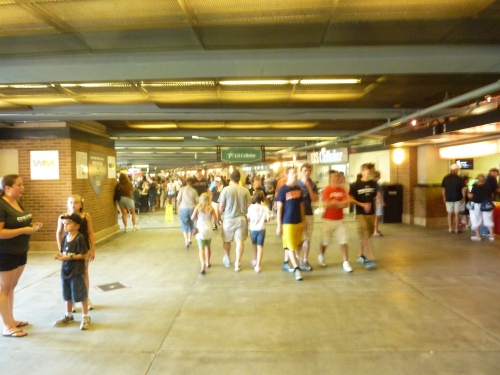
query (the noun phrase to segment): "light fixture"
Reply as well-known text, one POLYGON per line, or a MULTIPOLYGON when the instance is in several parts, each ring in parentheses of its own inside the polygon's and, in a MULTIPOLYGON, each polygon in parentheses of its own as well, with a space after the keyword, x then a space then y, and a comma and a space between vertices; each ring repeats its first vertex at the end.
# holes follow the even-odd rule
POLYGON ((347 79, 302 79, 300 80, 300 84, 308 85, 309 83, 310 85, 317 84, 356 84, 361 82, 361 80, 359 79, 355 79, 349 78, 347 79))
POLYGON ((499 146, 498 141, 487 141, 455 146, 443 147, 439 149, 439 152, 441 159, 447 159, 468 158, 497 154, 499 150, 499 146))
POLYGON ((279 85, 296 84, 300 81, 296 80, 271 79, 267 79, 269 80, 227 80, 219 81, 219 84, 222 85, 230 86, 237 85, 279 85))
POLYGON ((415 119, 411 121, 411 125, 414 126, 417 124, 417 119, 416 121, 415 119))
POLYGON ((403 162, 404 158, 404 152, 402 149, 398 148, 394 150, 393 155, 393 160, 396 165, 400 165, 403 162))

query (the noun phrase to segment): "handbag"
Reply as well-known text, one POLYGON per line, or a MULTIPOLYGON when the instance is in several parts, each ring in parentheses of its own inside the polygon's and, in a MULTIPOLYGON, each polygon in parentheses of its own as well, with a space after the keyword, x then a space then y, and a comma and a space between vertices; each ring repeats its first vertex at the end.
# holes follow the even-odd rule
POLYGON ((487 212, 493 210, 494 206, 492 201, 486 196, 484 196, 481 202, 480 209, 480 211, 484 211, 487 212))

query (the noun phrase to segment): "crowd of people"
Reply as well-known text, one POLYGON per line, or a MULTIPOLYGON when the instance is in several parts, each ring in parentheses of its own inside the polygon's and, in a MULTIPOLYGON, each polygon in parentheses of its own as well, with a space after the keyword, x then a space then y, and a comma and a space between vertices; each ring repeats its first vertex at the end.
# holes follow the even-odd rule
MULTIPOLYGON (((129 213, 132 221, 132 230, 138 230, 136 211, 137 207, 135 193, 147 195, 149 211, 154 211, 164 204, 172 205, 178 213, 186 249, 196 239, 199 251, 200 275, 206 275, 211 265, 211 241, 216 230, 220 227, 224 253, 222 263, 227 268, 233 266, 236 272, 241 271, 245 240, 250 235, 253 250, 251 265, 256 273, 261 273, 267 222, 276 216, 276 235, 281 236, 284 255, 282 270, 293 274, 297 281, 303 280, 302 271, 313 271, 309 261, 311 241, 315 223, 313 205, 320 200, 323 207, 321 237, 318 254, 318 265, 326 267, 325 253, 334 238, 340 249, 343 269, 347 274, 353 271, 349 262, 348 249, 349 234, 344 222, 344 208, 354 205, 359 247, 356 260, 370 270, 377 267, 370 237, 382 235, 377 222, 382 218, 384 204, 382 191, 378 183, 380 174, 371 163, 363 164, 355 182, 348 187, 343 173, 333 170, 329 171, 329 184, 320 192, 311 178, 312 165, 302 164, 299 178, 297 168, 289 167, 276 179, 269 175, 242 178, 238 170, 233 171, 228 182, 224 176, 210 176, 206 180, 199 169, 193 177, 160 180, 143 178, 133 181, 125 174, 120 174, 114 195, 126 230, 129 213), (235 261, 231 260, 231 243, 235 241, 235 261)), ((3 323, 3 337, 23 337, 27 335, 25 329, 29 322, 14 318, 14 290, 25 268, 30 238, 44 224, 33 221, 32 214, 20 204, 24 189, 22 178, 17 175, 8 175, 1 178, 0 185, 0 313, 3 323)), ((89 298, 89 262, 95 259, 95 238, 90 214, 84 211, 84 199, 78 195, 71 195, 67 201, 67 210, 58 219, 56 238, 59 251, 55 254, 54 259, 61 262, 61 284, 66 313, 53 325, 60 327, 74 321, 75 303, 81 303, 82 317, 79 329, 87 330, 92 322, 88 312, 94 308, 89 298)), ((470 217, 470 228, 475 232, 472 241, 480 241, 484 235, 481 230, 486 229, 490 242, 495 240, 492 217, 493 199, 500 189, 497 181, 499 170, 493 167, 487 175, 479 174, 471 186, 467 186, 468 178, 459 176, 460 166, 453 164, 441 183, 443 198, 448 215, 448 233, 459 233, 470 217)))
POLYGON ((441 184, 443 200, 446 206, 448 225, 448 232, 457 234, 461 233, 463 228, 474 230, 474 234, 471 238, 472 241, 481 241, 483 237, 487 237, 491 242, 495 241, 495 235, 493 218, 494 200, 500 191, 498 180, 499 172, 498 168, 491 168, 487 175, 479 173, 471 184, 469 176, 460 176, 460 166, 456 164, 451 164, 450 169, 450 173, 444 177, 441 184))

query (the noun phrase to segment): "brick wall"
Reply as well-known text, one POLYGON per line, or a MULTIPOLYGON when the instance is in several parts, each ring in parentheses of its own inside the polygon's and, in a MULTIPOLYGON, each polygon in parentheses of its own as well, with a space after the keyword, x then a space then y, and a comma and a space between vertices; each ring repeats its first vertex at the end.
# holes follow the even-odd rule
MULTIPOLYGON (((106 179, 99 199, 96 195, 88 178, 76 180, 76 151, 88 152, 93 151, 102 153, 108 156, 116 156, 116 151, 112 148, 67 138, 51 138, 47 139, 28 139, 0 140, 0 149, 18 149, 19 174, 25 186, 25 191, 21 202, 25 209, 32 213, 34 220, 44 223, 42 229, 33 236, 32 241, 54 242, 58 216, 66 211, 67 198, 72 194, 78 194, 83 196, 85 200, 85 211, 89 212, 92 216, 94 232, 108 231, 117 225, 117 214, 112 197, 116 179, 106 179), (30 180, 30 151, 42 151, 45 150, 59 150, 59 180, 30 180)), ((47 250, 51 250, 51 244, 46 244, 47 250)))

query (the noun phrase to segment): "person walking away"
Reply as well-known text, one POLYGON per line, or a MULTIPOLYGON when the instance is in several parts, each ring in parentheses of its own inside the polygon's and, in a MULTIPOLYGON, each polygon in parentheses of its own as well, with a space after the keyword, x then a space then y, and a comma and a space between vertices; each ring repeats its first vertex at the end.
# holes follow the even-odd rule
POLYGON ((349 201, 356 205, 356 218, 358 225, 358 233, 360 240, 360 246, 358 254, 357 261, 364 264, 367 269, 374 269, 376 265, 370 239, 374 232, 375 208, 375 200, 377 193, 376 188, 376 184, 372 179, 374 171, 374 164, 370 163, 366 163, 361 166, 361 179, 352 184, 349 193, 349 201))
POLYGON ((460 221, 460 212, 464 211, 465 207, 465 197, 467 193, 467 187, 466 187, 463 179, 458 175, 460 168, 457 164, 452 164, 450 167, 450 173, 444 177, 441 183, 443 200, 446 206, 448 225, 448 232, 453 234, 453 230, 457 234, 461 232, 460 221))
POLYGON ((196 227, 198 231, 196 238, 198 242, 199 250, 199 257, 201 265, 200 274, 205 275, 206 269, 211 266, 210 260, 211 256, 211 242, 213 235, 213 224, 217 220, 216 213, 210 202, 210 195, 205 192, 200 195, 198 204, 194 210, 191 219, 196 221, 196 227))
POLYGON ((471 241, 481 241, 480 227, 483 225, 487 227, 489 231, 489 240, 493 242, 495 240, 494 225, 492 217, 493 215, 493 210, 485 211, 481 211, 482 200, 491 202, 493 194, 490 186, 486 184, 486 178, 484 174, 479 174, 477 177, 477 182, 473 185, 471 190, 468 194, 469 199, 473 202, 473 209, 469 211, 472 229, 475 230, 475 236, 471 237, 471 241))
POLYGON ((67 234, 63 237, 61 247, 59 251, 54 257, 55 260, 62 261, 61 271, 62 291, 63 298, 66 303, 66 313, 58 320, 53 325, 60 327, 68 324, 74 321, 73 313, 72 311, 74 303, 81 302, 82 306, 82 318, 80 326, 80 330, 86 330, 90 328, 91 320, 88 314, 88 296, 87 289, 84 278, 85 266, 85 261, 88 256, 88 249, 83 236, 78 230, 82 224, 82 219, 79 214, 75 213, 69 215, 65 215, 61 217, 64 221, 64 230, 67 234))
POLYGON ((14 319, 14 290, 25 268, 31 235, 42 227, 42 223, 32 221, 32 215, 19 202, 25 190, 22 179, 16 174, 4 175, 0 180, 0 314, 3 324, 2 336, 16 338, 24 337, 28 334, 20 328, 30 324, 26 321, 14 319))
POLYGON ((322 238, 320 246, 320 252, 318 256, 318 262, 320 266, 325 267, 327 266, 324 259, 325 250, 330 243, 332 237, 334 234, 339 244, 342 255, 343 261, 342 265, 345 272, 349 273, 353 271, 348 260, 348 235, 347 230, 344 224, 343 215, 343 209, 349 206, 349 201, 348 194, 342 184, 343 179, 337 171, 331 170, 329 173, 329 185, 325 187, 322 193, 322 200, 325 210, 323 214, 322 233, 322 238))
POLYGON ((230 175, 230 185, 221 190, 219 201, 219 211, 223 221, 221 234, 223 242, 223 246, 225 254, 223 258, 223 265, 228 269, 231 265, 230 256, 231 242, 236 241, 236 260, 234 264, 236 273, 241 270, 241 261, 244 250, 244 242, 248 235, 247 210, 251 202, 251 198, 248 189, 240 185, 241 174, 236 168, 230 175))
POLYGON ((261 272, 261 265, 263 254, 263 248, 266 234, 265 223, 269 221, 270 212, 268 207, 264 201, 265 195, 260 191, 256 191, 252 198, 252 204, 248 207, 247 217, 249 224, 250 235, 253 249, 254 257, 251 264, 257 274, 261 272))
POLYGON ((124 227, 124 231, 126 234, 129 230, 127 226, 128 222, 128 212, 130 212, 133 227, 132 230, 135 231, 140 229, 137 225, 137 220, 136 216, 135 203, 133 197, 134 187, 132 183, 126 174, 120 172, 118 184, 116 188, 119 189, 121 196, 120 200, 118 204, 122 214, 122 220, 124 227))
POLYGON ((285 253, 285 260, 281 269, 294 273, 296 281, 302 281, 302 277, 296 257, 295 252, 302 243, 304 227, 306 225, 305 216, 305 208, 302 199, 302 191, 296 184, 296 179, 297 173, 295 167, 288 167, 286 171, 286 183, 279 188, 275 201, 277 208, 277 223, 276 234, 282 237, 283 248, 285 253), (293 267, 288 267, 288 260, 291 262, 293 267))
MULTIPOLYGON (((84 199, 79 195, 73 195, 68 198, 67 205, 67 212, 59 217, 56 233, 56 239, 59 250, 61 249, 64 232, 64 221, 63 216, 68 216, 72 214, 76 214, 80 216, 82 220, 78 230, 83 236, 89 252, 88 256, 85 261, 85 266, 84 279, 88 294, 90 293, 89 268, 89 262, 95 260, 95 239, 92 222, 90 214, 84 211, 84 199)), ((88 297, 88 309, 92 310, 95 308, 88 297)), ((71 311, 75 312, 75 305, 71 311)))
POLYGON ((179 216, 181 224, 181 227, 185 241, 185 247, 188 248, 191 243, 191 239, 192 233, 194 227, 194 223, 191 218, 198 201, 198 193, 192 186, 194 180, 192 177, 188 177, 186 186, 181 188, 177 197, 177 201, 179 209, 179 216))
POLYGON ((296 182, 296 185, 301 189, 303 202, 305 210, 306 225, 303 234, 303 242, 296 253, 299 255, 299 268, 304 271, 313 271, 308 261, 308 258, 314 225, 314 215, 312 207, 312 203, 318 202, 319 196, 316 184, 312 181, 310 177, 312 170, 312 164, 304 163, 301 167, 301 179, 296 182))

